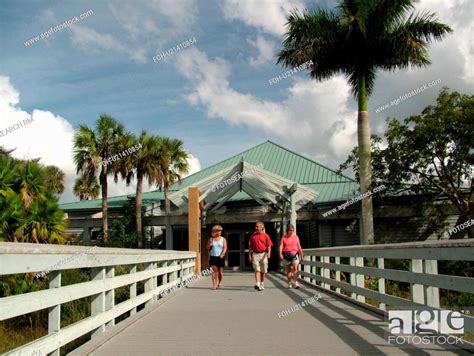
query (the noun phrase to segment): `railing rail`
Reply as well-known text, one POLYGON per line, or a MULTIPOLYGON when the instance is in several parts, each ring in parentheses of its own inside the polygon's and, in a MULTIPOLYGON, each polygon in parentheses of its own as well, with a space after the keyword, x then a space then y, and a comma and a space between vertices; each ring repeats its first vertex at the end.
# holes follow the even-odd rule
POLYGON ((115 318, 129 312, 132 316, 140 305, 150 306, 162 291, 188 279, 194 275, 196 266, 196 253, 190 252, 160 250, 160 251, 56 245, 44 245, 24 243, 0 243, 0 276, 23 273, 49 274, 49 289, 1 298, 0 299, 0 321, 48 308, 48 335, 8 352, 7 355, 19 355, 46 354, 59 355, 60 347, 90 332, 94 337, 113 327, 115 318), (91 297, 91 316, 62 328, 60 326, 61 317, 60 310, 62 304, 86 297, 91 297), (61 285, 61 271, 80 268, 91 268, 91 281, 64 286, 61 285), (115 288, 130 286, 130 299, 115 305, 115 288), (125 265, 130 266, 130 273, 115 277, 115 267, 125 265), (137 295, 137 285, 140 281, 144 283, 144 293, 137 295), (137 264, 144 264, 144 271, 137 271, 137 264), (158 276, 162 276, 162 284, 158 285, 158 276))
MULTIPOLYGON (((307 282, 318 285, 323 288, 345 296, 343 290, 349 292, 351 298, 361 303, 366 303, 365 297, 378 302, 378 308, 383 311, 397 307, 408 308, 422 308, 430 310, 441 310, 439 289, 474 294, 474 278, 465 276, 438 274, 438 261, 474 261, 474 239, 457 240, 424 242, 361 246, 351 246, 309 249, 304 249, 305 259, 302 263, 301 275, 307 282), (398 282, 405 282, 410 284, 410 300, 386 293, 386 280, 398 282), (391 269, 385 268, 394 260, 409 260, 409 270, 391 269), (376 288, 367 288, 368 277, 375 278, 376 288), (347 273, 348 277, 345 282, 341 277, 341 273, 347 273), (346 259, 349 263, 341 263, 341 259, 346 259)), ((464 331, 474 333, 474 318, 464 314, 464 331)), ((474 307, 471 305, 458 307, 474 307)))

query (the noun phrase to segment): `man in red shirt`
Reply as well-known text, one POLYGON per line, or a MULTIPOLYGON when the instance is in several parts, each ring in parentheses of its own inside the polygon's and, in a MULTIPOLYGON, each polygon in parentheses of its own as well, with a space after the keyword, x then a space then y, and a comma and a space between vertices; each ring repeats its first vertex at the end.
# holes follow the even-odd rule
POLYGON ((271 247, 273 244, 269 236, 264 231, 264 224, 261 222, 257 222, 255 227, 256 231, 250 238, 249 243, 249 262, 251 262, 253 267, 255 271, 255 278, 256 282, 255 289, 260 291, 264 289, 264 284, 265 274, 267 273, 268 265, 268 260, 271 254, 271 247))

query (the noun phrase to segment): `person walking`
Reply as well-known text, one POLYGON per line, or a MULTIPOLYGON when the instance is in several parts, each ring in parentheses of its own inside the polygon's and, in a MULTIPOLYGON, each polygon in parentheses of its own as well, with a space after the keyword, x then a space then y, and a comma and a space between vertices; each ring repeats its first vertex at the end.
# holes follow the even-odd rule
POLYGON ((303 253, 298 236, 294 232, 294 227, 292 224, 288 224, 287 228, 287 232, 285 236, 281 239, 279 250, 280 259, 284 260, 285 264, 288 283, 288 288, 300 288, 298 281, 298 271, 299 259, 298 255, 300 255, 302 260, 304 259, 303 253))
POLYGON ((256 231, 251 235, 249 242, 249 262, 251 262, 253 267, 255 271, 255 278, 256 284, 254 288, 260 291, 264 290, 264 285, 265 275, 268 269, 268 260, 271 256, 271 247, 273 244, 269 236, 264 231, 264 224, 261 222, 257 222, 255 226, 256 231))
POLYGON ((227 243, 225 238, 221 236, 223 228, 219 225, 215 225, 212 229, 212 236, 209 240, 207 247, 209 250, 210 257, 209 264, 212 269, 212 277, 213 289, 222 288, 223 273, 224 261, 224 257, 227 251, 227 243))

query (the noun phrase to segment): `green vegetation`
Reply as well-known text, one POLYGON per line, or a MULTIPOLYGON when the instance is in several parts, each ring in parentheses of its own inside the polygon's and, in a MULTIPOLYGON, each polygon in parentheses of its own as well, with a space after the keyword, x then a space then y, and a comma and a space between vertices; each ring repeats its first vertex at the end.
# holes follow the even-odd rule
MULTIPOLYGON (((374 135, 372 139, 373 171, 373 187, 384 185, 386 189, 379 195, 391 194, 404 191, 410 191, 414 197, 412 202, 415 208, 422 211, 429 230, 436 233, 439 238, 448 230, 447 218, 449 214, 449 205, 454 206, 460 215, 457 225, 474 218, 474 176, 472 176, 472 167, 474 163, 474 96, 464 95, 457 92, 450 93, 445 87, 438 96, 436 105, 426 107, 421 114, 408 117, 402 122, 394 118, 388 120, 388 127, 384 135, 386 140, 386 148, 382 148, 382 139, 374 135), (444 196, 448 200, 439 200, 444 196)), ((351 166, 355 171, 357 180, 359 178, 357 150, 356 146, 347 159, 338 169, 343 170, 351 166)), ((466 231, 470 238, 474 238, 474 225, 455 237, 462 237, 466 231)))
POLYGON ((80 126, 74 136, 74 159, 77 173, 81 173, 90 180, 94 180, 97 176, 101 187, 102 201, 102 225, 105 242, 107 240, 108 228, 108 184, 107 177, 115 173, 113 169, 106 164, 101 164, 102 160, 104 163, 109 157, 130 147, 135 144, 133 135, 126 132, 124 126, 109 116, 102 114, 96 124, 95 130, 83 125, 80 126))
MULTIPOLYGON (((422 67, 430 64, 428 53, 428 44, 432 39, 440 40, 450 31, 450 27, 437 21, 435 15, 425 12, 417 14, 412 13, 414 6, 412 0, 372 0, 364 1, 340 0, 337 11, 328 11, 324 9, 307 10, 301 15, 296 9, 288 17, 288 29, 283 43, 283 47, 278 56, 278 63, 294 68, 312 60, 310 73, 312 78, 321 81, 342 73, 347 77, 358 103, 358 165, 360 176, 360 187, 361 193, 369 192, 371 184, 371 169, 370 132, 369 118, 367 110, 367 98, 373 91, 377 70, 386 70, 393 71, 410 67, 422 67)), ((370 197, 362 199, 362 244, 374 244, 373 227, 372 201, 370 197)))
POLYGON ((11 157, 10 153, 0 148, 0 241, 30 242, 39 243, 61 243, 65 240, 66 222, 63 212, 59 209, 57 194, 63 191, 64 187, 62 181, 65 175, 58 167, 41 165, 38 159, 32 160, 19 160, 11 157))
MULTIPOLYGON (((155 185, 165 193, 166 215, 170 213, 170 205, 167 195, 170 186, 175 182, 180 180, 189 170, 188 153, 184 148, 181 140, 149 134, 144 130, 137 139, 134 135, 126 131, 123 125, 109 116, 104 114, 97 120, 95 130, 81 124, 74 136, 74 160, 76 167, 76 172, 83 174, 76 182, 74 193, 82 199, 94 198, 98 196, 97 179, 101 189, 103 222, 102 220, 103 236, 103 243, 107 244, 109 238, 108 211, 108 187, 107 176, 112 175, 116 183, 119 177, 126 180, 127 185, 131 184, 133 178, 137 177, 136 194, 136 204, 134 213, 136 234, 143 239, 143 241, 139 241, 140 246, 144 245, 144 240, 142 229, 142 213, 143 180, 147 178, 149 185, 155 185), (135 146, 141 147, 137 151, 110 162, 109 158, 135 146)), ((115 231, 121 230, 116 223, 115 231)))
POLYGON ((78 196, 81 201, 83 200, 96 199, 99 195, 100 191, 100 187, 95 177, 90 177, 86 175, 83 175, 76 179, 73 189, 74 195, 78 196))

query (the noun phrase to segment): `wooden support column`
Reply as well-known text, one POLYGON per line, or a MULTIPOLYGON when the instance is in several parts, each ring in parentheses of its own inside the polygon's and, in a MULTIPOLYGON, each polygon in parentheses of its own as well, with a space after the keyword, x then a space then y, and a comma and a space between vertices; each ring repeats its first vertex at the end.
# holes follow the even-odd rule
POLYGON ((199 191, 197 187, 189 187, 188 190, 188 234, 189 250, 196 252, 196 273, 201 273, 201 227, 200 218, 199 195, 199 191))

